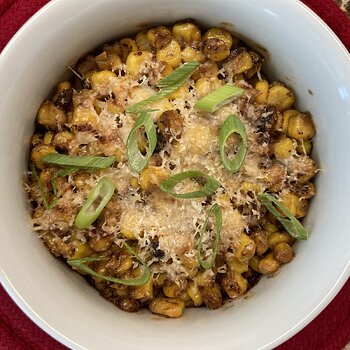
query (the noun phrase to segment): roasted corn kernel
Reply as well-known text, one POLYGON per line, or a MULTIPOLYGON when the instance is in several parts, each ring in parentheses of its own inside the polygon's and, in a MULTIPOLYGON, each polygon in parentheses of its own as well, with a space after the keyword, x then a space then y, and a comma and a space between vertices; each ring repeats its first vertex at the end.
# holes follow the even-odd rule
POLYGON ((187 288, 187 293, 190 297, 192 300, 194 304, 194 306, 198 306, 202 305, 203 301, 203 297, 199 286, 193 281, 190 281, 187 288))
POLYGON ((292 247, 290 246, 286 243, 281 242, 276 244, 273 249, 273 255, 276 260, 281 263, 286 263, 290 262, 293 258, 294 255, 292 247))
POLYGON ((170 173, 168 169, 159 167, 151 166, 149 166, 142 170, 140 174, 139 179, 140 188, 144 191, 148 191, 157 186, 164 180, 170 176, 170 173))
POLYGON ((297 145, 296 141, 284 136, 282 136, 275 142, 273 146, 274 152, 276 159, 281 160, 290 158, 296 151, 297 145))
POLYGON ((231 270, 230 270, 225 274, 223 275, 221 283, 222 286, 225 291, 231 299, 234 299, 240 296, 245 293, 248 287, 248 284, 246 279, 241 276, 241 274, 235 271, 231 270))
POLYGON ((37 119, 36 119, 38 123, 48 129, 55 130, 59 129, 63 126, 66 121, 66 115, 64 111, 58 107, 54 105, 52 101, 47 100, 43 102, 43 103, 40 107, 37 115, 37 119))
POLYGON ((181 62, 181 49, 178 43, 174 40, 172 40, 168 45, 162 48, 157 50, 157 52, 156 56, 159 61, 162 61, 167 63, 173 68, 177 67, 181 62))
POLYGON ((57 153, 54 147, 45 145, 41 145, 36 147, 31 151, 31 159, 34 163, 37 168, 40 169, 44 169, 45 167, 45 165, 41 162, 42 158, 51 153, 57 153))
POLYGON ((304 140, 305 141, 312 139, 315 135, 315 128, 312 119, 310 115, 306 113, 300 113, 296 115, 294 115, 289 119, 288 128, 288 136, 300 141, 304 140))
POLYGON ((172 30, 172 34, 175 40, 176 40, 181 44, 183 43, 189 45, 189 46, 193 44, 198 43, 201 39, 201 34, 200 30, 194 23, 188 22, 186 23, 178 23, 173 26, 172 30))
POLYGON ((122 62, 126 62, 126 60, 130 53, 138 51, 138 48, 136 43, 135 40, 129 38, 125 38, 125 39, 120 40, 121 54, 121 58, 122 62))
POLYGON ((149 30, 147 33, 147 38, 151 45, 157 49, 162 49, 169 45, 171 43, 172 39, 172 35, 169 29, 164 26, 159 26, 149 30))
POLYGON ((274 259, 273 253, 269 253, 267 256, 260 260, 259 265, 258 265, 260 273, 265 274, 273 273, 274 272, 278 269, 280 264, 279 263, 278 261, 274 259))
POLYGON ((260 80, 262 81, 258 81, 255 85, 255 89, 258 91, 259 95, 257 96, 256 97, 256 101, 259 103, 266 103, 268 98, 269 85, 268 81, 264 80, 260 80))
POLYGON ((181 300, 172 298, 156 298, 154 299, 153 299, 149 306, 151 312, 157 314, 168 317, 173 318, 177 318, 182 316, 185 307, 185 303, 181 300))
POLYGON ((270 87, 268 95, 268 98, 267 103, 274 106, 280 111, 282 112, 290 108, 293 104, 295 100, 295 98, 292 92, 287 88, 283 86, 277 85, 270 87))

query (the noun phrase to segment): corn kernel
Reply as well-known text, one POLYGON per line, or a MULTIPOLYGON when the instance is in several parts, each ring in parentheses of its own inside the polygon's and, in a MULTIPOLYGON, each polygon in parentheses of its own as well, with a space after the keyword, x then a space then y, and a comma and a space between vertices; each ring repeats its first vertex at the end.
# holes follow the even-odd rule
POLYGON ((163 61, 167 63, 173 68, 177 67, 181 62, 181 49, 178 43, 174 40, 173 40, 166 46, 158 50, 156 56, 159 61, 163 61))

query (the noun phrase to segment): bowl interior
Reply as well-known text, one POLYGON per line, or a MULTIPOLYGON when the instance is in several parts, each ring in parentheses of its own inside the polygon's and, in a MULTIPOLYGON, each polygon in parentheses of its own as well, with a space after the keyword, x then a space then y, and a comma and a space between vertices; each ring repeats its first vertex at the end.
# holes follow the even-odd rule
POLYGON ((350 186, 347 178, 350 168, 347 150, 350 145, 348 134, 350 127, 350 58, 330 31, 298 1, 252 0, 237 0, 233 1, 169 0, 79 0, 71 1, 57 0, 52 2, 21 31, 0 58, 0 110, 1 132, 0 147, 2 151, 0 191, 1 244, 0 251, 1 281, 10 294, 31 318, 57 339, 75 349, 158 349, 238 349, 262 349, 274 347, 298 331, 323 309, 349 276, 350 236, 346 218, 350 186), (298 101, 298 108, 312 112, 317 128, 317 137, 314 151, 321 168, 316 182, 318 190, 304 225, 312 232, 309 241, 296 244, 296 257, 292 263, 284 266, 275 278, 264 279, 251 291, 250 296, 216 311, 201 310, 187 310, 184 317, 176 320, 159 318, 146 312, 127 314, 105 301, 81 278, 52 257, 30 229, 28 210, 21 183, 26 166, 28 144, 33 128, 36 112, 41 102, 65 75, 67 65, 72 64, 83 53, 104 42, 135 32, 148 25, 172 22, 190 17, 206 26, 225 26, 243 38, 249 38, 256 47, 267 48, 269 57, 267 69, 271 77, 284 81, 295 91, 298 101))

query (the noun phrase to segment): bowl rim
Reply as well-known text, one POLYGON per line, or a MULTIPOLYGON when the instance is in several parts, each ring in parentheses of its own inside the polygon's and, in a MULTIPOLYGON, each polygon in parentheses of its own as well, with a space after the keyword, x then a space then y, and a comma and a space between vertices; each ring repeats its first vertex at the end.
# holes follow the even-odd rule
MULTIPOLYGON (((72 349, 81 350, 88 350, 88 348, 78 344, 58 331, 51 325, 40 315, 35 312, 32 308, 22 297, 18 292, 15 287, 7 277, 5 272, 0 265, 0 283, 11 298, 21 310, 30 320, 58 342, 72 349)), ((316 307, 307 314, 303 319, 277 338, 262 346, 257 350, 271 349, 285 342, 304 328, 322 312, 336 296, 341 289, 350 277, 350 259, 341 272, 335 284, 328 292, 322 300, 320 300, 316 307)), ((11 38, 0 54, 0 66, 10 52, 16 49, 17 39, 35 22, 49 11, 53 7, 58 3, 64 2, 64 0, 51 0, 30 17, 11 38)), ((289 0, 291 5, 299 7, 307 16, 312 17, 314 22, 325 32, 327 32, 335 43, 345 56, 350 64, 350 53, 340 39, 326 23, 322 18, 317 15, 314 11, 300 0, 289 0)))

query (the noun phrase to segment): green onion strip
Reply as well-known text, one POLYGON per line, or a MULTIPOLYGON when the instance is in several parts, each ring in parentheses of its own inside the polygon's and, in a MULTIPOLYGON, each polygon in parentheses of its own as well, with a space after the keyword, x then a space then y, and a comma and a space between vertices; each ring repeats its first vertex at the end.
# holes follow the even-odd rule
POLYGON ((284 205, 273 196, 269 194, 259 194, 257 197, 262 204, 278 219, 289 234, 294 238, 300 240, 308 240, 308 233, 302 225, 290 212, 284 205), (283 212, 287 218, 282 215, 275 207, 275 206, 283 212))
POLYGON ((56 153, 51 153, 42 158, 42 162, 54 165, 65 167, 70 166, 68 167, 84 168, 97 169, 101 169, 106 168, 110 166, 116 161, 115 157, 105 157, 83 156, 72 156, 56 153))
POLYGON ((160 91, 154 95, 148 98, 137 103, 130 107, 128 107, 126 111, 129 113, 139 113, 142 108, 149 104, 159 100, 175 91, 176 90, 185 83, 185 82, 191 75, 195 69, 199 66, 199 62, 187 62, 167 76, 159 81, 157 85, 160 89, 160 91))
POLYGON ((210 176, 200 171, 195 170, 193 171, 188 171, 179 173, 170 177, 163 181, 160 185, 161 190, 174 197, 179 198, 187 199, 192 198, 196 198, 205 197, 210 195, 216 191, 220 187, 220 183, 217 180, 210 176), (207 180, 203 187, 199 190, 187 193, 177 193, 174 191, 174 187, 184 180, 189 179, 195 179, 197 178, 203 179, 207 180))
POLYGON ((248 142, 245 128, 243 123, 234 115, 230 115, 224 122, 221 127, 219 137, 219 144, 221 159, 226 170, 233 173, 237 173, 243 165, 248 149, 248 142), (238 133, 241 138, 241 142, 240 147, 238 151, 231 161, 227 156, 225 150, 226 140, 234 133, 238 133))
POLYGON ((142 285, 148 282, 151 276, 151 271, 149 267, 136 253, 130 246, 125 243, 123 244, 135 258, 141 263, 144 268, 143 275, 139 277, 130 279, 122 279, 109 276, 105 276, 98 273, 93 270, 86 265, 87 263, 105 260, 109 257, 97 257, 77 259, 68 259, 67 262, 70 266, 83 271, 95 277, 114 283, 130 286, 137 286, 142 285))
POLYGON ((218 248, 220 237, 222 226, 222 213, 221 209, 219 205, 215 203, 210 209, 207 216, 205 221, 200 231, 200 236, 197 245, 197 250, 198 260, 201 266, 206 269, 210 269, 214 265, 216 257, 218 252, 218 248), (204 232, 205 234, 207 228, 209 219, 212 214, 215 218, 215 238, 213 244, 213 252, 212 257, 210 261, 204 260, 201 255, 202 244, 203 240, 204 232))
POLYGON ((198 110, 212 113, 216 111, 220 108, 236 99, 244 94, 245 90, 231 84, 226 84, 215 91, 209 94, 198 101, 193 107, 198 110))
POLYGON ((147 113, 141 113, 139 117, 136 121, 127 139, 126 145, 128 158, 130 166, 134 172, 140 173, 145 166, 146 166, 154 151, 157 143, 157 136, 155 127, 151 116, 147 113), (137 138, 137 132, 140 127, 144 127, 148 141, 148 145, 146 155, 143 155, 140 151, 138 147, 137 138))
POLYGON ((114 193, 115 189, 115 185, 113 181, 109 177, 105 176, 106 177, 101 178, 97 184, 92 190, 83 206, 76 217, 75 222, 75 226, 79 229, 84 229, 93 223, 98 217, 111 198, 114 193))

